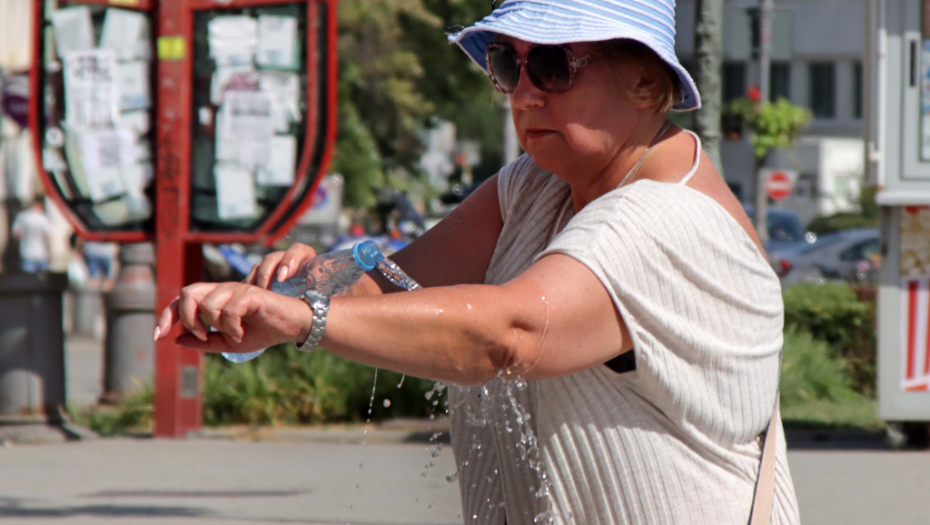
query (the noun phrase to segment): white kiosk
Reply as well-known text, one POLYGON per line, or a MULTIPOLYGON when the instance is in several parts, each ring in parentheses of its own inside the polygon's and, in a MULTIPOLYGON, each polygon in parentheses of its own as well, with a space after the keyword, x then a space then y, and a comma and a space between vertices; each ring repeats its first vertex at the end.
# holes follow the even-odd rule
POLYGON ((878 380, 879 416, 889 423, 889 436, 893 444, 902 445, 908 442, 927 443, 930 418, 930 0, 870 0, 870 80, 871 100, 869 134, 869 159, 879 191, 876 199, 881 206, 881 262, 878 301, 878 380))

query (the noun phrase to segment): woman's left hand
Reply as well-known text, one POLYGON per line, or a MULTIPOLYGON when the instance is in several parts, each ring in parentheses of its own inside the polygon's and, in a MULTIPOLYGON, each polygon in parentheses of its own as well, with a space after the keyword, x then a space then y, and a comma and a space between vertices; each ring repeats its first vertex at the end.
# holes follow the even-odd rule
POLYGON ((256 351, 279 343, 299 341, 307 333, 311 317, 309 308, 303 301, 247 284, 230 282, 226 283, 198 283, 183 288, 180 293, 161 314, 153 336, 155 340, 167 336, 175 324, 180 323, 186 331, 177 338, 177 344, 202 351, 239 353, 256 351), (207 325, 216 330, 211 332, 207 325))

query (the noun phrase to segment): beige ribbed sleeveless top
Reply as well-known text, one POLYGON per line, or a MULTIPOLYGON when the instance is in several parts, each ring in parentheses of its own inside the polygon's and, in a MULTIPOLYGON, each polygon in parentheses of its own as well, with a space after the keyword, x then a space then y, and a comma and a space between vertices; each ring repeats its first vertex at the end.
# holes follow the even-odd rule
MULTIPOLYGON (((452 442, 458 468, 465 524, 531 525, 537 516, 567 524, 668 524, 745 525, 748 521, 761 452, 760 433, 766 428, 775 405, 782 342, 783 306, 779 281, 746 232, 718 202, 686 185, 642 180, 603 195, 573 215, 569 185, 524 156, 499 172, 498 190, 504 224, 485 281, 499 285, 523 273, 537 258, 554 253, 568 254, 589 268, 605 286, 625 321, 634 342, 635 370, 621 374, 603 365, 561 378, 523 383, 503 378, 472 388, 450 387, 452 442)), ((776 483, 771 525, 799 524, 797 503, 787 461, 784 433, 780 421, 777 428, 776 483)))

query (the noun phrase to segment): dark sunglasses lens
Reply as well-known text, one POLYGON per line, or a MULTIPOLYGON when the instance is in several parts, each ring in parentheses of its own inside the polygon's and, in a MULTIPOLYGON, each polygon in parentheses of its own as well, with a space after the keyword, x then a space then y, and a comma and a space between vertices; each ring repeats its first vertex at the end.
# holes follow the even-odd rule
POLYGON ((512 93, 517 87, 519 80, 519 63, 513 50, 505 47, 495 47, 490 50, 488 54, 488 68, 500 88, 507 93, 512 93))
POLYGON ((537 87, 545 91, 556 92, 564 92, 571 88, 572 78, 569 63, 568 51, 564 48, 559 46, 538 46, 531 49, 527 58, 527 72, 530 78, 537 87))

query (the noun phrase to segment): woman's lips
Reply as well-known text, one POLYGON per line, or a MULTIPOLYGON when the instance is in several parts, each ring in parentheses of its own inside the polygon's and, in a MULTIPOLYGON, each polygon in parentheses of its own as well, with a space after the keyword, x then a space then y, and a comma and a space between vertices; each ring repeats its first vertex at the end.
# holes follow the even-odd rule
POLYGON ((537 139, 542 138, 554 133, 554 131, 546 129, 538 128, 528 128, 524 130, 527 139, 537 139))

